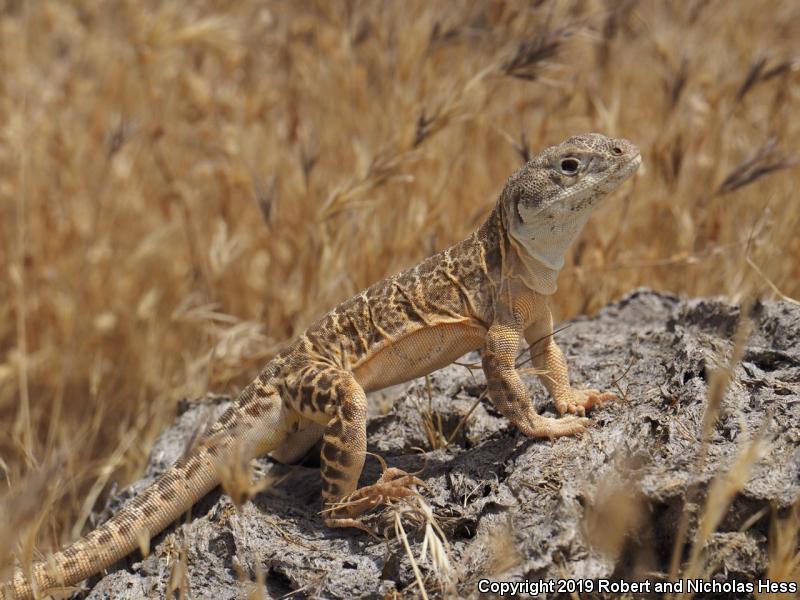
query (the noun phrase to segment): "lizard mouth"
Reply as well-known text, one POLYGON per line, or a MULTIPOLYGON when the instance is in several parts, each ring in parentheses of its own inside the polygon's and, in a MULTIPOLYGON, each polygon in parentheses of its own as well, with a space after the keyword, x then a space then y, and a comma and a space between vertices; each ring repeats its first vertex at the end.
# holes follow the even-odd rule
POLYGON ((634 173, 638 169, 642 162, 641 153, 637 153, 626 162, 621 165, 617 173, 627 178, 634 173))
POLYGON ((610 172, 599 182, 599 186, 607 193, 612 191, 636 172, 642 163, 641 153, 638 152, 628 160, 620 165, 617 169, 610 172))
POLYGON ((624 170, 630 171, 630 175, 637 170, 642 163, 642 158, 641 153, 638 153, 627 162, 623 167, 624 170))

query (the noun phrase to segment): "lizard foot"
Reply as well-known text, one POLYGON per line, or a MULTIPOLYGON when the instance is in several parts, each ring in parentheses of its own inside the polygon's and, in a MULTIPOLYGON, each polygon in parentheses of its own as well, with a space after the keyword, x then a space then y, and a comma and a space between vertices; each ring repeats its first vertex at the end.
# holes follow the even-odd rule
POLYGON ((617 396, 610 392, 601 392, 595 389, 588 389, 584 390, 572 390, 572 399, 565 402, 557 403, 556 407, 560 414, 569 413, 583 417, 587 411, 600 406, 607 402, 620 400, 617 396))
POLYGON ((324 509, 326 526, 333 528, 354 527, 375 535, 372 531, 356 518, 371 509, 382 504, 390 504, 394 499, 405 498, 418 494, 416 487, 426 485, 419 478, 400 469, 394 468, 386 468, 376 483, 360 488, 337 502, 331 503, 324 509))
POLYGON ((591 419, 571 416, 556 418, 547 417, 536 414, 522 424, 518 423, 517 426, 526 436, 538 438, 553 438, 574 435, 581 433, 587 429, 591 424, 591 419))

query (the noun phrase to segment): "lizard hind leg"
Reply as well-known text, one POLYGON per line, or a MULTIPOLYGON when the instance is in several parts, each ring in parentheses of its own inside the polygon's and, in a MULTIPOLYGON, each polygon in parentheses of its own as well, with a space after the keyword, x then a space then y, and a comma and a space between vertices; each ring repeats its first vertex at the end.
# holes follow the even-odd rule
POLYGON ((398 469, 387 468, 376 483, 357 489, 358 483, 366 457, 366 436, 367 402, 365 391, 349 371, 328 368, 307 372, 299 387, 298 406, 301 415, 319 421, 323 413, 327 420, 322 437, 321 466, 322 492, 324 503, 323 515, 326 525, 333 528, 353 527, 372 533, 372 531, 356 519, 369 509, 388 502, 393 498, 407 497, 417 492, 413 489, 419 479, 398 469))

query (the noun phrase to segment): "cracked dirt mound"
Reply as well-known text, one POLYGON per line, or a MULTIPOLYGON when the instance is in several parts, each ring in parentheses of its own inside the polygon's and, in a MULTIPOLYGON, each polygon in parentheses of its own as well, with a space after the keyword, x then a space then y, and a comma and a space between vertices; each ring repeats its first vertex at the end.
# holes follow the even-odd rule
MULTIPOLYGON (((592 318, 576 319, 557 334, 576 387, 611 388, 615 381, 623 400, 594 411, 595 426, 582 437, 546 441, 525 439, 483 399, 462 428, 454 431, 485 388, 482 372, 456 364, 431 375, 431 397, 423 379, 382 396, 396 399, 392 410, 368 423, 369 450, 406 471, 418 470, 429 489, 422 492, 447 535, 458 597, 475 596, 479 578, 499 580, 586 578, 658 579, 666 574, 682 514, 689 514, 687 541, 694 537, 713 478, 731 468, 748 442, 759 435, 765 441, 746 475, 746 481, 709 539, 702 557, 708 567, 707 580, 753 580, 766 571, 770 520, 783 515, 800 499, 800 307, 776 301, 755 305, 753 328, 710 436, 706 460, 698 460, 711 371, 730 355, 740 309, 714 300, 684 300, 648 291, 636 291, 592 318), (452 445, 422 454, 414 448, 430 448, 421 416, 430 404, 441 417, 441 429, 452 445)), ((163 597, 173 566, 185 548, 186 584, 192 598, 245 598, 248 588, 240 577, 253 581, 261 570, 268 597, 383 598, 397 591, 410 598, 419 596, 410 562, 398 539, 377 540, 361 532, 327 530, 320 519, 320 477, 313 455, 300 466, 286 467, 262 458, 258 468, 283 478, 237 512, 227 496, 216 490, 195 506, 191 522, 174 526, 153 540, 149 557, 132 556, 93 584, 88 599, 163 597)), ((226 407, 227 399, 210 399, 187 408, 155 446, 145 478, 112 502, 112 511, 144 487, 182 453, 193 432, 226 407)), ((526 375, 538 410, 552 414, 552 406, 534 375, 526 375)), ((381 472, 376 460, 368 457, 361 484, 373 482, 381 472)), ((418 557, 422 536, 410 522, 406 526, 414 554, 418 557)), ((435 597, 439 588, 430 577, 428 591, 435 597)), ((477 353, 459 362, 478 363, 477 353)), ((430 576, 430 567, 421 565, 423 578, 430 576)))

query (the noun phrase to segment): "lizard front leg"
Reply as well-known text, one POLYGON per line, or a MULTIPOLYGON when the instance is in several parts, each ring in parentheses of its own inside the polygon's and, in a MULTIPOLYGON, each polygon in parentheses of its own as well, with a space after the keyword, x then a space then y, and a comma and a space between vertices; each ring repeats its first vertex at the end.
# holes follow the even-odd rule
POLYGON ((530 353, 533 366, 540 371, 540 378, 552 397, 556 408, 560 414, 569 413, 584 416, 587 410, 606 402, 619 399, 615 394, 608 392, 601 392, 595 389, 576 390, 570 386, 566 361, 561 350, 555 341, 553 334, 553 322, 551 310, 546 308, 540 318, 527 327, 524 334, 527 342, 530 346, 530 353))
POLYGON ((574 417, 567 417, 556 419, 542 416, 536 413, 523 383, 515 367, 515 360, 522 334, 520 326, 516 322, 492 324, 487 333, 482 362, 488 385, 488 394, 497 409, 528 437, 556 437, 576 434, 584 430, 589 424, 589 419, 574 417))

